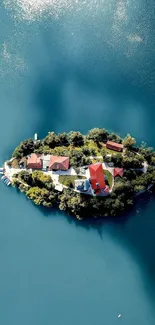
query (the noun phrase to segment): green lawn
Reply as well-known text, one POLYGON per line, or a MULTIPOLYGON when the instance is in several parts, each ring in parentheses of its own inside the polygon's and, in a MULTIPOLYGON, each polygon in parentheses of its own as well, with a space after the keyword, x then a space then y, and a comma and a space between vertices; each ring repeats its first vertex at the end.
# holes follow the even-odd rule
POLYGON ((111 173, 107 170, 104 169, 103 171, 104 173, 107 177, 110 189, 112 187, 112 183, 113 177, 111 173))
POLYGON ((87 178, 83 176, 73 175, 60 175, 59 178, 59 182, 64 185, 69 187, 74 188, 75 186, 75 180, 80 179, 85 179, 87 178))

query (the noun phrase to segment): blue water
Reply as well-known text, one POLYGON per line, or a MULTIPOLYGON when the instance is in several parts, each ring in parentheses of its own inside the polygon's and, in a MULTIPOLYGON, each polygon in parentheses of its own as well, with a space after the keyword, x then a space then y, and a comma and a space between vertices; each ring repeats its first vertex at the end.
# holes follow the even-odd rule
MULTIPOLYGON (((0 3, 0 95, 1 119, 0 136, 1 140, 0 151, 0 164, 9 157, 14 147, 23 139, 32 136, 36 131, 42 138, 50 129, 58 132, 76 129, 86 133, 92 127, 104 127, 117 132, 123 136, 129 131, 140 141, 145 140, 149 146, 155 146, 154 110, 155 96, 155 54, 155 34, 154 17, 155 5, 153 1, 133 0, 76 1, 68 0, 49 1, 45 0, 5 0, 0 3)), ((90 325, 99 324, 114 325, 119 322, 126 325, 154 325, 155 319, 155 224, 154 220, 155 208, 155 200, 151 195, 139 202, 127 219, 106 222, 92 226, 74 221, 58 211, 49 213, 36 207, 22 195, 0 183, 1 212, 0 221, 0 323, 4 325, 52 325, 90 325), (117 318, 118 313, 122 313, 122 319, 117 318)))

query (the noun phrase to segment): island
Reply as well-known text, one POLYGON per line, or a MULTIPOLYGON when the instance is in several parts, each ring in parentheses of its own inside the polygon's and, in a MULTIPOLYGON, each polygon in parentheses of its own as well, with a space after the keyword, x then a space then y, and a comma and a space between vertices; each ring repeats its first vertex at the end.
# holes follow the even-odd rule
POLYGON ((10 160, 6 161, 0 172, 3 173, 2 180, 8 185, 10 184, 25 193, 26 197, 31 200, 37 205, 41 205, 48 208, 53 208, 57 207, 80 220, 92 217, 97 218, 112 216, 121 216, 125 210, 129 210, 133 205, 136 196, 148 190, 155 185, 155 153, 152 148, 147 147, 144 141, 137 147, 135 138, 128 134, 124 139, 113 132, 109 132, 103 128, 93 128, 85 136, 77 131, 72 131, 68 133, 61 133, 49 132, 45 138, 39 140, 36 133, 33 138, 22 141, 14 151, 10 160))

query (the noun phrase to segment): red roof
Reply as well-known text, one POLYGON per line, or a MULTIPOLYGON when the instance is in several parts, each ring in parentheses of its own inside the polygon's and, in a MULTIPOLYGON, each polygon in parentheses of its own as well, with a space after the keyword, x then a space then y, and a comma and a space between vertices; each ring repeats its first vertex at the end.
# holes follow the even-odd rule
POLYGON ((102 165, 101 163, 97 164, 91 165, 89 167, 90 177, 91 181, 92 189, 98 190, 99 189, 105 188, 106 185, 104 179, 104 174, 103 170, 102 165))
POLYGON ((69 168, 69 157, 57 156, 51 156, 50 159, 49 167, 50 169, 61 170, 68 170, 69 168))
POLYGON ((108 146, 115 147, 121 149, 123 149, 123 145, 112 141, 107 141, 106 145, 108 146))
POLYGON ((118 176, 122 177, 124 172, 123 169, 124 168, 115 168, 114 171, 114 177, 118 176))
POLYGON ((30 168, 38 169, 42 168, 42 161, 41 157, 42 155, 37 154, 33 153, 28 157, 27 162, 27 167, 30 168))

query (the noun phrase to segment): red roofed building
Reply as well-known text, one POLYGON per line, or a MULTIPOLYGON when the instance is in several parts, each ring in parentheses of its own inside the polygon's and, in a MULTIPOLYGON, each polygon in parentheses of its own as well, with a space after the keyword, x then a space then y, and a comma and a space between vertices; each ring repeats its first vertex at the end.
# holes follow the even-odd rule
POLYGON ((117 142, 107 141, 106 146, 108 149, 114 150, 119 152, 123 151, 123 145, 121 144, 115 143, 117 142))
POLYGON ((58 156, 52 156, 50 157, 49 168, 51 170, 68 170, 69 168, 69 159, 68 157, 58 156))
POLYGON ((101 163, 97 164, 94 164, 89 166, 90 177, 92 189, 97 190, 97 191, 106 187, 102 165, 101 163))
POLYGON ((122 177, 124 173, 123 168, 114 168, 114 174, 113 172, 114 177, 118 176, 122 177))
POLYGON ((41 157, 42 155, 37 154, 33 153, 28 157, 27 162, 27 168, 38 169, 42 169, 42 161, 41 157))

